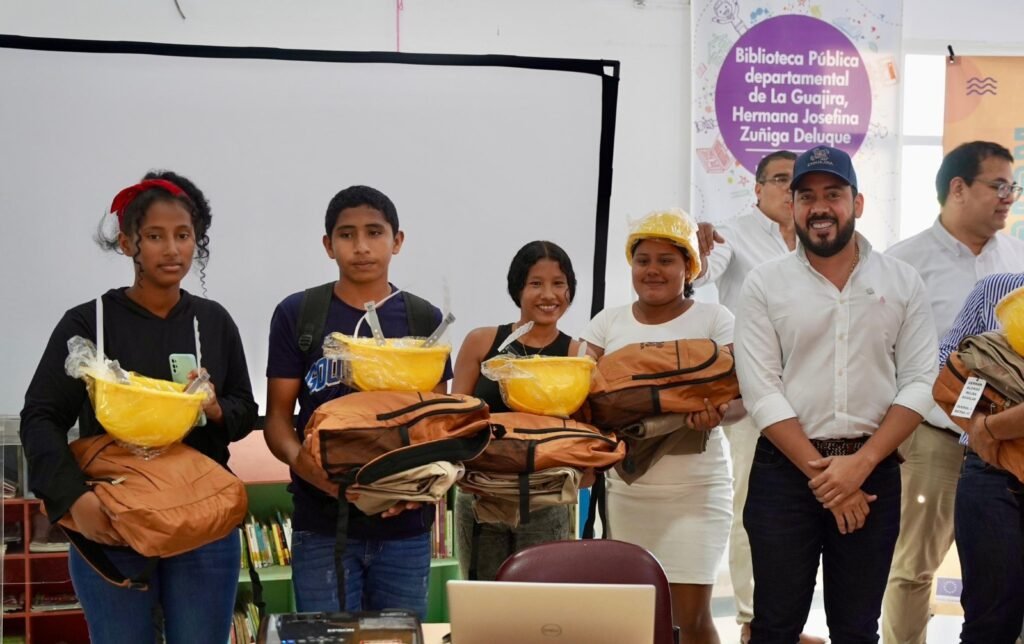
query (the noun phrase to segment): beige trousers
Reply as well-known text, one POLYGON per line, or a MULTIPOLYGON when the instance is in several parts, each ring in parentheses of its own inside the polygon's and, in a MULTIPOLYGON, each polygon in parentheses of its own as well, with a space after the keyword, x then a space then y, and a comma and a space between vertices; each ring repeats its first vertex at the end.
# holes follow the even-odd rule
POLYGON ((934 574, 946 555, 954 539, 954 505, 958 478, 964 451, 952 434, 921 424, 899 448, 906 460, 901 469, 902 485, 901 524, 883 604, 882 634, 884 644, 924 644, 930 613, 930 593, 934 574))
POLYGON ((729 442, 733 473, 733 516, 729 540, 729 569, 737 610, 737 623, 751 623, 753 617, 753 578, 750 547, 747 533, 743 525, 743 510, 746 500, 751 467, 757 441, 760 435, 749 414, 732 425, 724 426, 723 429, 729 442))

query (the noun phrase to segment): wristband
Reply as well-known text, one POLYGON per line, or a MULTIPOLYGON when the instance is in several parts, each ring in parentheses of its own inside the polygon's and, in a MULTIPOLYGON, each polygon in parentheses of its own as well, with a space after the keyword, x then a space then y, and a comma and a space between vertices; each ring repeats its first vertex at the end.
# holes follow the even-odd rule
POLYGON ((999 440, 994 435, 988 425, 988 421, 989 415, 984 416, 983 424, 986 431, 992 439, 992 440, 997 441, 999 440))

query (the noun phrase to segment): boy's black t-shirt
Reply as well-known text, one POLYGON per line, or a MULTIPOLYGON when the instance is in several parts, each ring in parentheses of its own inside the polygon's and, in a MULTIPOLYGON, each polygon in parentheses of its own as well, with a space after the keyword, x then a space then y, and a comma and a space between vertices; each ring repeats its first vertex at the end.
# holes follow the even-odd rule
MULTIPOLYGON (((272 318, 269 343, 267 378, 301 379, 296 431, 301 441, 307 421, 319 405, 354 391, 337 380, 340 369, 322 355, 322 347, 316 341, 307 358, 298 347, 296 328, 304 292, 298 292, 287 297, 276 308, 272 318)), ((349 537, 355 539, 402 539, 421 534, 431 529, 436 511, 433 505, 425 505, 419 510, 410 510, 393 517, 368 516, 349 503, 349 537)), ((294 502, 293 529, 313 531, 324 534, 334 534, 336 530, 337 500, 327 495, 292 472, 290 487, 294 502)), ((404 293, 397 293, 377 309, 382 331, 386 337, 403 337, 409 335, 404 293)), ((350 306, 333 295, 323 333, 339 332, 351 335, 365 311, 350 306)), ((360 336, 371 337, 369 325, 364 321, 359 331, 360 336)), ((450 379, 452 375, 450 360, 446 365, 444 379, 450 379)), ((436 324, 440 323, 442 315, 435 307, 436 324)))

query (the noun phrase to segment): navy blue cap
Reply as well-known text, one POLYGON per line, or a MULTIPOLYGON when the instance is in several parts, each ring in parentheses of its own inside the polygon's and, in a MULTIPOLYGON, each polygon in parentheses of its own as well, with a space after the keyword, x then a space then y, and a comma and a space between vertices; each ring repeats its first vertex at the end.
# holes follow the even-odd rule
POLYGON ((832 174, 842 179, 856 190, 857 186, 857 177, 850 156, 841 149, 825 146, 818 146, 807 151, 798 156, 795 162, 793 178, 790 185, 791 190, 797 189, 799 183, 804 176, 817 172, 832 174))

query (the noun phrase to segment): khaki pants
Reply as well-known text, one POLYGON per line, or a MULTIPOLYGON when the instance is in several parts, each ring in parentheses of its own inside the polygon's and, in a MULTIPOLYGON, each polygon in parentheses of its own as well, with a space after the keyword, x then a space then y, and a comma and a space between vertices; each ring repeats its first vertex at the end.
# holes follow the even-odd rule
POLYGON ((743 510, 747 496, 748 485, 756 444, 760 435, 749 414, 734 424, 722 427, 729 442, 733 473, 733 516, 729 540, 729 569, 737 610, 737 623, 751 623, 753 617, 753 590, 754 586, 750 547, 747 533, 743 525, 743 510))
POLYGON ((954 505, 958 478, 964 451, 952 434, 921 424, 899 448, 906 460, 902 467, 902 487, 901 526, 883 604, 882 632, 884 644, 924 644, 930 612, 930 593, 934 574, 948 552, 954 537, 954 505))

